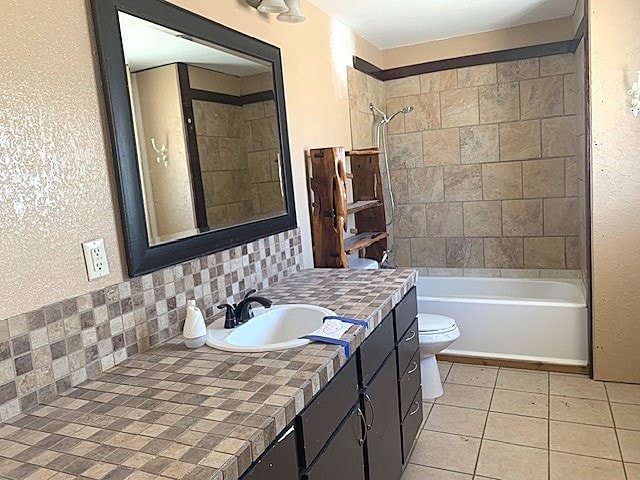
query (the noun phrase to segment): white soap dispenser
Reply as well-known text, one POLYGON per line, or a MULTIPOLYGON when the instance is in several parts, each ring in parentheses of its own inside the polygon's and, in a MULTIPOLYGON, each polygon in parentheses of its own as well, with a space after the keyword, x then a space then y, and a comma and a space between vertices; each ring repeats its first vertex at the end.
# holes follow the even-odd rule
POLYGON ((183 332, 183 334, 186 348, 197 348, 203 346, 205 343, 207 333, 206 326, 203 315, 193 299, 187 302, 187 312, 183 332))

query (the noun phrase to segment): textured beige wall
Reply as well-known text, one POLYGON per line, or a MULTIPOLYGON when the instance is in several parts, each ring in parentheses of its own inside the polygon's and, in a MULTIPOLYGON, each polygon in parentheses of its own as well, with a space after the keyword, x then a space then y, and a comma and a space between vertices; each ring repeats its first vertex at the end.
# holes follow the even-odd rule
MULTIPOLYGON (((0 312, 2 318, 119 282, 126 276, 113 182, 111 178, 112 164, 103 116, 101 89, 99 85, 87 4, 84 0, 42 0, 34 9, 17 0, 6 0, 3 4, 3 27, 0 34, 0 205, 1 236, 0 285, 3 295, 0 312), (112 274, 96 282, 88 283, 80 243, 99 237, 105 238, 112 274)), ((243 2, 203 2, 199 0, 180 0, 177 4, 281 48, 298 221, 302 229, 304 255, 307 266, 312 264, 311 244, 308 215, 304 153, 307 148, 329 145, 350 145, 346 68, 355 53, 373 63, 382 61, 380 52, 307 1, 302 6, 308 21, 300 25, 288 25, 276 21, 274 16, 263 16, 243 2)))
POLYGON ((499 30, 429 42, 391 49, 383 51, 383 65, 377 65, 385 69, 451 58, 520 47, 548 43, 570 39, 573 38, 572 17, 540 22, 499 30))
POLYGON ((0 35, 0 241, 0 286, 3 298, 0 304, 0 318, 121 281, 123 277, 119 228, 110 177, 111 166, 106 147, 99 87, 91 47, 88 15, 83 0, 44 0, 32 8, 17 0, 7 0, 2 3, 3 20, 0 35), (91 284, 87 281, 81 242, 104 236, 112 274, 91 284))
POLYGON ((640 129, 640 118, 634 118, 629 111, 631 101, 626 92, 637 78, 637 71, 640 67, 640 38, 636 29, 640 21, 640 9, 636 0, 590 0, 590 38, 592 150, 592 221, 594 374, 595 378, 640 383, 640 241, 640 168, 640 153, 637 140, 640 129))

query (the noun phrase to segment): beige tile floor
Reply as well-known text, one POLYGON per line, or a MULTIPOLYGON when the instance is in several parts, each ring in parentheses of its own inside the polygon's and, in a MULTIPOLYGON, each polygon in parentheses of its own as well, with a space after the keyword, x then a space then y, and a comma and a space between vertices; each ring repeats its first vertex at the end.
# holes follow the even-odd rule
POLYGON ((585 376, 445 363, 439 363, 445 394, 433 402, 424 402, 425 420, 415 448, 402 480, 475 480, 488 479, 513 480, 640 480, 640 386, 594 381, 585 376))

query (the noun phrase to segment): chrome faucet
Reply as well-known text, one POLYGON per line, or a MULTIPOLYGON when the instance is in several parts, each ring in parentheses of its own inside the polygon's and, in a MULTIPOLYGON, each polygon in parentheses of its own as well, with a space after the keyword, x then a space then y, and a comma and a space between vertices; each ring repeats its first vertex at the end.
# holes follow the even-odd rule
POLYGON ((258 303, 266 308, 270 308, 272 304, 272 301, 263 297, 254 295, 257 291, 252 288, 238 304, 224 304, 218 305, 218 309, 226 309, 226 314, 224 326, 225 329, 232 329, 244 323, 253 317, 254 313, 251 307, 251 303, 258 303))

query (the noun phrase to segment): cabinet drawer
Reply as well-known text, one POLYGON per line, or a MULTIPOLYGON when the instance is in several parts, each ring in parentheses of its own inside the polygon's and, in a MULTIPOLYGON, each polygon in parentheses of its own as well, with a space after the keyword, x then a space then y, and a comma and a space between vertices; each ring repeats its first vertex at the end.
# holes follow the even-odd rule
POLYGON ((323 390, 319 392, 310 404, 296 419, 297 430, 302 440, 301 456, 300 460, 303 468, 310 465, 353 406, 358 400, 359 389, 358 385, 356 356, 353 356, 328 384, 323 390))
POLYGON ((296 433, 292 426, 287 432, 273 443, 267 450, 241 478, 241 480, 297 480, 299 475, 296 445, 296 433))
POLYGON ((394 314, 396 339, 401 339, 417 315, 417 294, 416 287, 413 287, 394 309, 394 314))
POLYGON ((418 389, 418 391, 402 424, 402 441, 403 463, 407 463, 415 440, 423 420, 423 406, 421 389, 418 389))
POLYGON ((408 368, 400 379, 399 383, 400 397, 400 408, 401 418, 405 417, 411 408, 415 395, 419 388, 421 382, 420 359, 419 349, 414 352, 414 356, 410 360, 408 368))
POLYGON ((360 385, 364 387, 370 382, 372 378, 389 354, 394 348, 395 343, 394 339, 392 314, 390 313, 362 344, 358 351, 360 385))
POLYGON ((419 340, 418 321, 416 317, 402 338, 398 342, 397 355, 398 353, 398 377, 400 378, 409 367, 415 352, 419 347, 419 340))
POLYGON ((365 428, 360 417, 358 408, 354 408, 348 415, 344 422, 329 442, 316 461, 302 476, 302 480, 335 480, 339 479, 358 480, 365 480, 364 453, 361 441, 363 437, 365 428))

